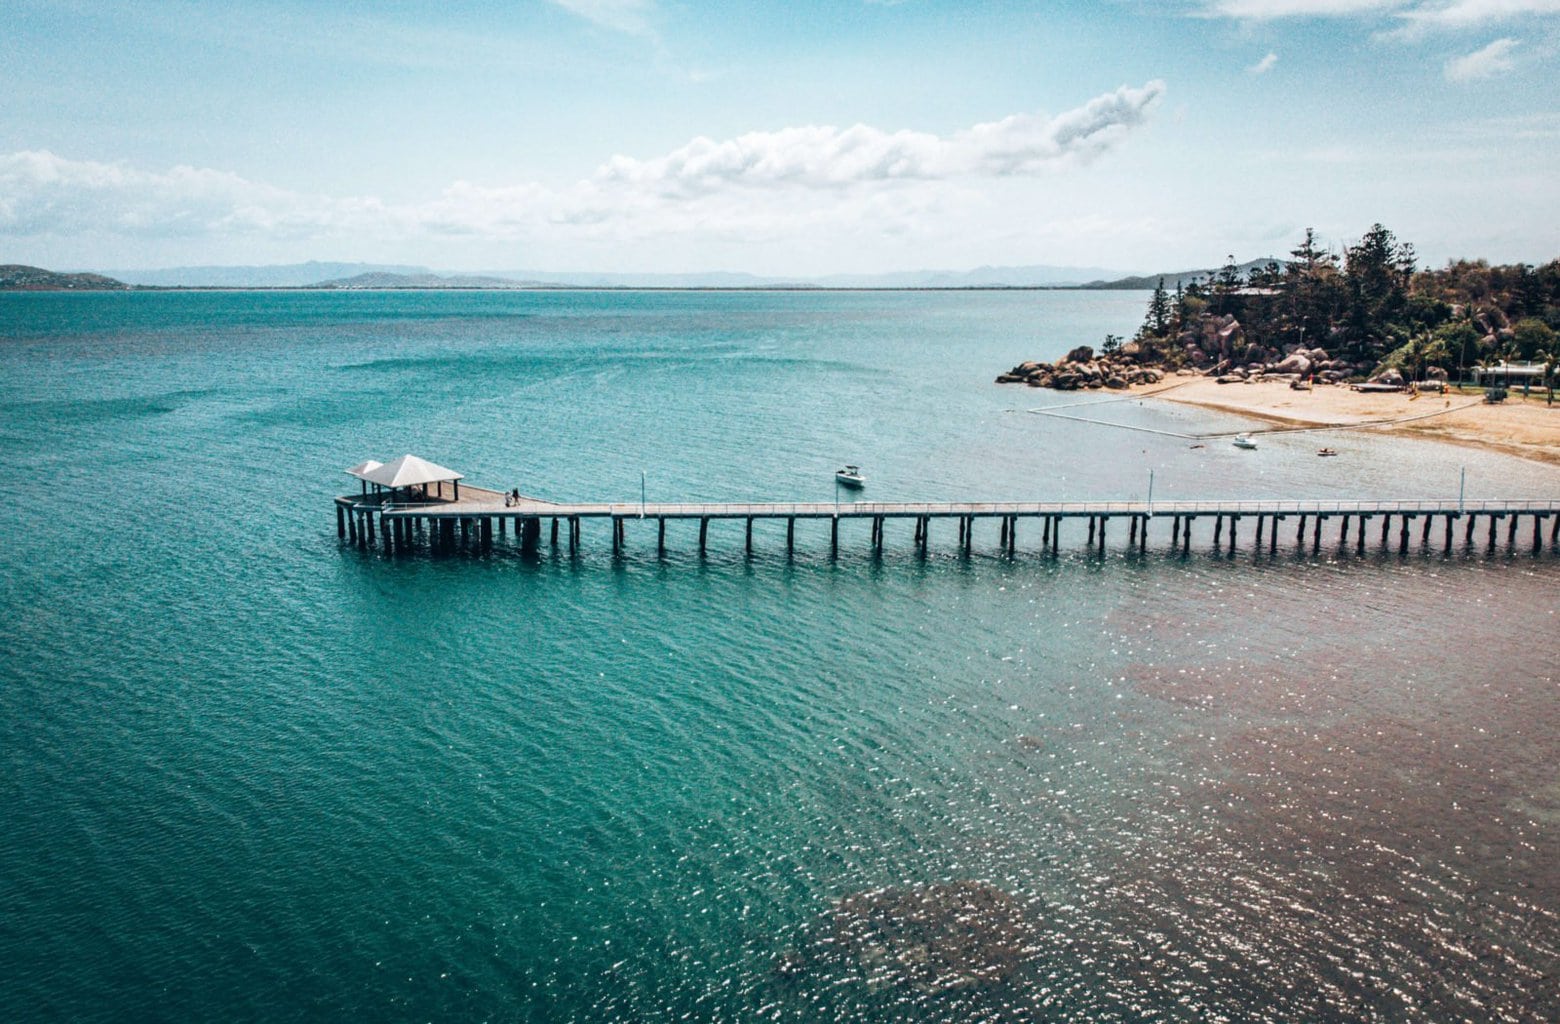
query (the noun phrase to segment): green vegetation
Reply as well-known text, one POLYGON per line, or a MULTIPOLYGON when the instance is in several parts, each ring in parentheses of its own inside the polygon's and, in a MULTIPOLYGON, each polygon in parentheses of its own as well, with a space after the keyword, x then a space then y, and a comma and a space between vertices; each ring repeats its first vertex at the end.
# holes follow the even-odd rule
POLYGON ((1555 358, 1560 355, 1560 259, 1541 265, 1490 266, 1487 262, 1458 260, 1438 270, 1418 269, 1414 249, 1378 223, 1340 256, 1320 247, 1310 229, 1284 264, 1249 265, 1244 274, 1232 255, 1223 269, 1168 293, 1161 278, 1135 340, 1142 362, 1214 368, 1281 365, 1299 352, 1310 372, 1320 371, 1334 379, 1351 379, 1395 369, 1411 380, 1441 371, 1458 378, 1469 368, 1506 359, 1547 362, 1552 386, 1555 358))
POLYGON ((117 280, 99 275, 86 273, 59 273, 27 265, 0 265, 0 291, 127 290, 129 286, 117 280))

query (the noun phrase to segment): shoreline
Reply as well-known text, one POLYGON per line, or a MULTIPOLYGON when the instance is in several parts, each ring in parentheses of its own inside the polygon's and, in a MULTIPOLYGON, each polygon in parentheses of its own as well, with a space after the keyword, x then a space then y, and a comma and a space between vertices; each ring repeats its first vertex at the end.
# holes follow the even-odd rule
POLYGON ((1407 393, 1360 393, 1339 385, 1322 385, 1307 391, 1293 391, 1285 381, 1220 384, 1208 377, 1172 377, 1159 384, 1133 386, 1130 393, 1247 417, 1273 425, 1267 432, 1317 430, 1360 430, 1435 440, 1496 452, 1553 466, 1560 466, 1560 403, 1547 407, 1541 397, 1524 401, 1518 393, 1497 405, 1485 404, 1481 395, 1452 392, 1446 394, 1424 393, 1413 399, 1407 393))

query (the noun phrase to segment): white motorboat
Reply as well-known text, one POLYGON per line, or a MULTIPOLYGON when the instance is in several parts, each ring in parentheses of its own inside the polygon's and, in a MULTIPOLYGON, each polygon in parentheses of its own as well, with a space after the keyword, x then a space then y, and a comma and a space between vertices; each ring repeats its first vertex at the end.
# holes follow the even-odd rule
POLYGON ((1247 433, 1239 433, 1233 439, 1232 444, 1236 447, 1244 449, 1256 449, 1257 445, 1247 433))
POLYGON ((857 465, 847 465, 836 472, 835 477, 838 484, 849 488, 858 489, 863 487, 865 483, 865 478, 857 465))

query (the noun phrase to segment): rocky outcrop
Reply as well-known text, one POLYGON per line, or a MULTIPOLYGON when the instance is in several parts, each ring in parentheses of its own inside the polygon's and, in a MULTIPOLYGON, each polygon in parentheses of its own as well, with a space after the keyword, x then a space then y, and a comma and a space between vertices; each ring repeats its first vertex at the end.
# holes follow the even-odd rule
POLYGON ((1160 369, 1139 365, 1123 352, 1097 358, 1090 347, 1082 346, 1069 353, 1067 357, 1055 364, 1032 361, 1021 363, 996 378, 998 383, 1024 383, 1030 386, 1069 390, 1104 388, 1123 389, 1135 384, 1159 383, 1165 376, 1160 369))
MULTIPOLYGON (((1365 376, 1373 366, 1332 358, 1325 348, 1291 344, 1279 349, 1248 341, 1239 322, 1232 316, 1204 316, 1195 327, 1182 332, 1175 338, 1180 357, 1171 365, 1189 365, 1199 373, 1229 384, 1251 380, 1279 380, 1336 383, 1365 376)), ((1163 381, 1165 369, 1143 362, 1144 349, 1136 342, 1128 342, 1111 354, 1097 356, 1090 346, 1078 346, 1056 365, 1029 360, 996 377, 998 383, 1024 383, 1030 386, 1070 390, 1082 388, 1120 388, 1163 381)))

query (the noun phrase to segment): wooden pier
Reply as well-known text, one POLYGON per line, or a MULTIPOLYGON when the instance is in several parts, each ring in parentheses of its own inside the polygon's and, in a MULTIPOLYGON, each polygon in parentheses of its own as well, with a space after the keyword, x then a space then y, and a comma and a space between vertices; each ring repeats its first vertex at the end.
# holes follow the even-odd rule
POLYGON ((837 558, 844 543, 881 555, 890 529, 902 529, 919 555, 938 547, 967 556, 979 551, 1015 558, 1021 551, 1056 556, 1065 548, 1103 555, 1112 549, 1144 554, 1152 547, 1183 555, 1202 548, 1231 556, 1239 550, 1275 555, 1282 551, 1347 553, 1476 550, 1554 550, 1560 530, 1560 500, 1346 500, 1035 502, 554 503, 532 498, 508 499, 503 493, 466 486, 451 500, 394 501, 388 491, 335 498, 339 537, 361 546, 380 545, 388 551, 490 547, 511 532, 522 551, 538 550, 545 528, 550 546, 578 553, 584 541, 584 523, 597 523, 615 555, 633 549, 666 553, 668 521, 696 522, 698 553, 707 552, 711 521, 743 521, 746 552, 754 552, 754 521, 784 521, 786 554, 796 551, 798 523, 825 525, 829 554, 837 558))

